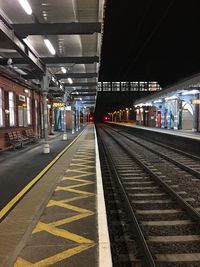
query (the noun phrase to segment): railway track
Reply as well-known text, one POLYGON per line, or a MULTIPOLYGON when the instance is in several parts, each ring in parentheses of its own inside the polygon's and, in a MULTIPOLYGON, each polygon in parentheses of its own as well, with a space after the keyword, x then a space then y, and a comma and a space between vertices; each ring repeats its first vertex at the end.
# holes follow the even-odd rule
MULTIPOLYGON (((107 127, 105 128, 98 128, 103 178, 104 176, 104 185, 109 184, 107 197, 108 201, 107 208, 111 233, 114 231, 114 235, 110 238, 115 242, 113 249, 114 266, 154 266, 165 267, 163 266, 195 267, 200 266, 200 216, 199 212, 200 203, 188 194, 186 189, 179 185, 176 179, 172 179, 171 174, 166 174, 167 168, 172 168, 172 171, 188 178, 188 171, 182 170, 173 163, 166 163, 166 159, 154 153, 149 149, 131 140, 118 132, 107 127), (113 213, 115 214, 114 218, 115 226, 117 218, 119 226, 121 223, 121 230, 118 236, 112 223, 113 213), (126 252, 127 257, 119 255, 122 247, 126 252), (123 231, 125 238, 121 238, 123 231), (129 262, 125 261, 125 257, 129 262), (115 208, 113 211, 113 204, 115 208)), ((190 180, 194 175, 190 173, 190 180)), ((194 179, 196 182, 196 175, 194 179)))

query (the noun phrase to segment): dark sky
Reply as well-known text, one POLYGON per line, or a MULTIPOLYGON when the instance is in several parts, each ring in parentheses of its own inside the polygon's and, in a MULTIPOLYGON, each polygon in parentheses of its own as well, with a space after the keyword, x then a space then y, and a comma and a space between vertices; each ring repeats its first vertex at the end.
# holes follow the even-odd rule
POLYGON ((163 86, 171 84, 195 73, 200 72, 200 0, 181 1, 179 0, 165 0, 161 1, 145 0, 107 0, 102 51, 102 57, 100 71, 100 81, 110 81, 157 80, 163 86))

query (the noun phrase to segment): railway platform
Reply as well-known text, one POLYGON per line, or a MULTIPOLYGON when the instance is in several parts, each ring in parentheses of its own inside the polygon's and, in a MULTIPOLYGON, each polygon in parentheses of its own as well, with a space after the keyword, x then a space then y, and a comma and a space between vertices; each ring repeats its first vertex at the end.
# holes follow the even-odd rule
MULTIPOLYGON (((22 195, 23 191, 30 187, 24 197, 14 205, 9 213, 2 221, 0 225, 0 266, 13 266, 17 267, 24 266, 64 266, 68 267, 90 266, 94 267, 98 266, 111 267, 112 264, 104 198, 98 149, 95 129, 93 124, 89 125, 76 137, 46 166, 18 193, 22 195), (32 188, 31 185, 38 179, 37 183, 32 188)), ((13 197, 9 203, 12 204, 13 197)))

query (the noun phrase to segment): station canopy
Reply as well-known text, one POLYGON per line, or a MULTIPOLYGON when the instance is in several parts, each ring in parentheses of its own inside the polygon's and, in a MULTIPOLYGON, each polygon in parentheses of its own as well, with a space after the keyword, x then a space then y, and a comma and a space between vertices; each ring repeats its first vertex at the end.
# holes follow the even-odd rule
POLYGON ((46 72, 51 78, 50 89, 55 96, 61 95, 64 90, 81 99, 84 104, 95 105, 99 67, 102 36, 104 9, 104 0, 61 0, 57 1, 53 0, 0 0, 0 73, 6 75, 13 75, 16 79, 20 79, 28 86, 40 86, 39 82, 46 72))

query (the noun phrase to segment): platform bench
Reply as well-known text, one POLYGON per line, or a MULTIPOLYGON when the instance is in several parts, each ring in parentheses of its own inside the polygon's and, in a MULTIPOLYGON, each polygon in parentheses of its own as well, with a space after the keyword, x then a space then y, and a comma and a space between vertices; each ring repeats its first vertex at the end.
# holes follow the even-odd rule
POLYGON ((30 140, 32 141, 30 142, 37 142, 37 138, 32 129, 28 129, 26 130, 25 131, 25 136, 30 140))
POLYGON ((16 133, 17 132, 10 132, 6 133, 8 134, 8 141, 9 143, 13 148, 14 149, 18 147, 22 147, 23 145, 23 141, 19 138, 18 137, 16 133))

